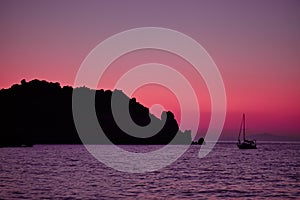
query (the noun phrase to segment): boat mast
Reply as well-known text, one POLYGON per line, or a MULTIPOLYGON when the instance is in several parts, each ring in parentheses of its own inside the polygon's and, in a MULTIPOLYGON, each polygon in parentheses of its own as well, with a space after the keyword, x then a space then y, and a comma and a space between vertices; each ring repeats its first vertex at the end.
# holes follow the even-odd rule
POLYGON ((243 121, 242 119, 243 123, 243 139, 245 142, 245 114, 243 112, 243 121))
POLYGON ((240 137, 243 127, 243 117, 242 119, 239 131, 238 140, 240 143, 240 137))

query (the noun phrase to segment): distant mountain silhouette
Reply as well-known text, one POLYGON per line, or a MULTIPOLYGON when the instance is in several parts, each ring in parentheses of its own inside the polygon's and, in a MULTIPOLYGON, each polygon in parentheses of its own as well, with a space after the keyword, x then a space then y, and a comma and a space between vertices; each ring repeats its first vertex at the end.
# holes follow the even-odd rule
POLYGON ((299 137, 295 137, 282 135, 276 135, 268 133, 259 133, 261 134, 257 134, 249 135, 250 140, 251 138, 255 138, 256 140, 263 141, 299 141, 300 138, 299 137))
MULTIPOLYGON (((176 136, 174 144, 184 144, 191 143, 191 135, 190 131, 181 132, 172 112, 162 112, 162 121, 149 113, 149 109, 137 102, 135 98, 129 99, 122 91, 98 90, 97 91, 84 87, 74 89, 68 86, 61 87, 59 83, 54 83, 45 81, 35 80, 28 82, 22 79, 21 84, 14 84, 11 88, 0 90, 0 146, 16 146, 24 144, 78 144, 82 143, 78 135, 74 124, 72 110, 72 96, 73 90, 77 90, 84 95, 92 92, 96 92, 95 99, 95 108, 98 121, 107 137, 115 144, 167 144, 176 136), (129 135, 119 128, 113 117, 111 107, 111 99, 113 94, 116 94, 116 98, 121 102, 126 100, 129 101, 129 112, 132 119, 137 125, 145 126, 151 122, 163 128, 155 135, 147 138, 140 138, 129 135), (165 123, 163 127, 163 123, 165 119, 165 123)), ((104 140, 96 140, 92 139, 84 143, 97 144, 107 143, 104 140)))
MULTIPOLYGON (((269 133, 258 133, 256 134, 250 134, 246 137, 249 138, 251 140, 255 139, 257 142, 266 141, 300 141, 300 137, 288 135, 277 135, 269 133)), ((223 134, 222 134, 219 140, 220 141, 237 141, 237 136, 228 136, 227 134, 231 134, 237 131, 228 131, 223 134)))

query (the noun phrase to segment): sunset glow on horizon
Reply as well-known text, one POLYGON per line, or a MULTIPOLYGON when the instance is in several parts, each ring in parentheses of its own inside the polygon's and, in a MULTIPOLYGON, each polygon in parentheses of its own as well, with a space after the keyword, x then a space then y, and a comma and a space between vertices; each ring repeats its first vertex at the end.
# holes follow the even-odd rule
MULTIPOLYGON (((265 133, 286 136, 300 137, 300 21, 300 1, 289 0, 285 1, 183 1, 87 1, 0 1, 0 25, 1 29, 0 40, 1 44, 0 49, 0 88, 7 88, 23 80, 42 79, 54 82, 60 82, 61 86, 68 85, 73 86, 77 72, 82 62, 93 48, 102 41, 114 34, 133 28, 150 26, 163 27, 179 31, 193 38, 205 48, 218 67, 224 82, 227 98, 227 113, 223 135, 228 136, 236 136, 240 123, 242 113, 246 113, 247 119, 247 130, 250 134, 265 133)), ((172 67, 189 80, 198 98, 200 110, 200 126, 198 136, 204 136, 211 114, 211 101, 207 87, 200 74, 196 73, 192 65, 182 58, 171 53, 157 50, 148 50, 134 51, 122 56, 113 62, 100 81, 98 88, 112 89, 119 78, 130 69, 138 65, 148 63, 161 63, 172 67)), ((175 114, 175 118, 180 121, 180 108, 176 95, 166 88, 154 84, 141 87, 130 97, 135 97, 140 103, 150 108, 153 104, 161 104, 165 109, 170 110, 175 114)))

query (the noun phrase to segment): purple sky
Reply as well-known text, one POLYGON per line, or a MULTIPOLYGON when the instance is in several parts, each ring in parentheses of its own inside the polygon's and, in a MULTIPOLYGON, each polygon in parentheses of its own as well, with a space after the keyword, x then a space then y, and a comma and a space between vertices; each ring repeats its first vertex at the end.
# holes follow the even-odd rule
MULTIPOLYGON (((248 113, 249 125, 250 132, 268 132, 280 134, 300 135, 300 129, 300 12, 300 1, 285 0, 241 1, 125 1, 27 1, 1 0, 0 5, 0 88, 7 88, 25 78, 29 80, 36 78, 60 82, 64 85, 73 85, 75 76, 82 62, 89 52, 100 42, 112 35, 131 28, 153 26, 169 28, 185 33, 199 42, 208 52, 217 64, 224 79, 228 101, 228 114, 225 128, 232 130, 238 129, 242 112, 248 113)), ((147 97, 141 97, 147 105, 147 97)), ((117 67, 111 72, 118 73, 117 67)), ((208 104, 200 107, 210 108, 208 104)), ((176 107, 174 111, 178 115, 176 107)))

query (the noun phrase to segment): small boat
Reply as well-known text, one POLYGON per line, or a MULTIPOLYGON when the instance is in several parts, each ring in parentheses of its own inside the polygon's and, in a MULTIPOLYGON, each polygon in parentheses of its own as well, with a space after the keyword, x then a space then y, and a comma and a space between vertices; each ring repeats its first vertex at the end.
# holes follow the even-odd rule
POLYGON ((246 140, 245 135, 245 114, 243 114, 242 120, 239 133, 237 146, 238 146, 239 149, 256 149, 256 140, 246 140), (243 132, 243 141, 241 142, 240 138, 242 130, 243 132))

